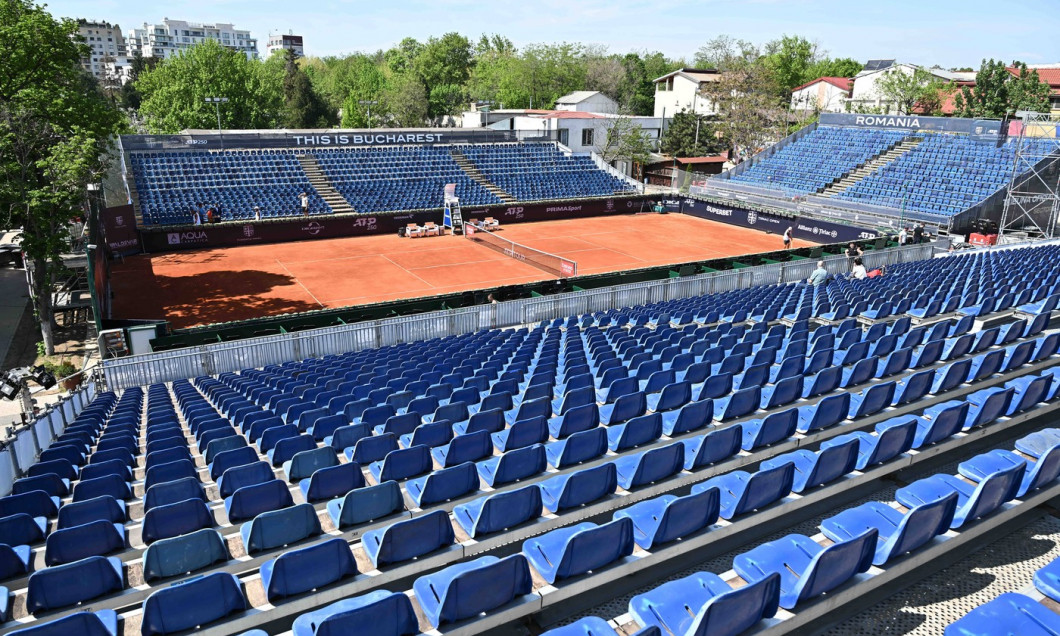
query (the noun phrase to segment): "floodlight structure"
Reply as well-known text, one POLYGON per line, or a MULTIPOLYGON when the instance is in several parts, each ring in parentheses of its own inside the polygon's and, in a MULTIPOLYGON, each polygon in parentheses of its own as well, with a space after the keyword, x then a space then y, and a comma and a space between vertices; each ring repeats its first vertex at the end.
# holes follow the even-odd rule
POLYGON ((219 111, 220 104, 226 103, 230 100, 226 97, 207 97, 203 100, 207 103, 213 103, 215 107, 219 137, 221 149, 224 149, 222 129, 219 111))
POLYGON ((1013 165, 998 232, 1000 241, 1006 234, 1020 233, 1029 238, 1050 238, 1058 236, 1057 218, 1060 213, 1060 128, 1060 115, 1023 111, 1017 111, 1015 119, 1008 122, 1010 134, 1015 133, 1014 128, 1018 128, 1013 165))

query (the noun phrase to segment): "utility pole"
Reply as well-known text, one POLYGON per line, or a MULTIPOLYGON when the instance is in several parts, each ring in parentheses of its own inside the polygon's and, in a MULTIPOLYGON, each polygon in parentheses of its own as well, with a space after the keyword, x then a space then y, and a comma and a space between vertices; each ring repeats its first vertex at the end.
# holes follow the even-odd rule
POLYGON ((367 113, 368 129, 371 130, 372 129, 371 116, 370 110, 372 105, 376 105, 378 102, 375 100, 358 100, 358 104, 367 107, 367 113))
POLYGON ((219 108, 221 103, 226 103, 230 100, 226 97, 206 97, 204 101, 207 103, 213 103, 215 107, 215 111, 219 136, 220 146, 222 150, 224 148, 222 128, 220 119, 219 108))

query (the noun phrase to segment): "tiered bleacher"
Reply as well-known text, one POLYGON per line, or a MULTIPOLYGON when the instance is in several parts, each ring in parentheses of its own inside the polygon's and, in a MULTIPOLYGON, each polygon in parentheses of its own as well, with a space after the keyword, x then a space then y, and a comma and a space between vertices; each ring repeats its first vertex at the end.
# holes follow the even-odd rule
POLYGON ((633 186, 599 169, 588 156, 567 156, 552 144, 489 144, 461 146, 461 150, 489 180, 521 201, 571 198, 569 193, 574 192, 583 197, 606 196, 633 191, 633 186))
POLYGON ((305 192, 310 197, 309 214, 325 214, 333 212, 314 190, 292 150, 227 150, 216 152, 196 152, 190 151, 133 153, 131 163, 140 205, 145 224, 191 224, 193 206, 200 203, 215 208, 224 220, 254 218, 254 207, 259 205, 263 219, 301 214, 300 193, 305 192))
MULTIPOLYGON (((836 198, 947 216, 958 214, 1009 184, 1016 150, 1016 140, 1006 141, 1000 148, 992 143, 974 140, 966 136, 947 134, 927 135, 924 141, 910 151, 838 194, 836 198)), ((1028 139, 1025 143, 1040 145, 1044 152, 1047 142, 1028 139)))
MULTIPOLYGON (((823 189, 905 140, 916 138, 923 141, 833 196, 838 201, 869 204, 898 211, 910 211, 946 217, 957 215, 1008 185, 1011 179, 1017 141, 1010 139, 999 147, 994 141, 975 139, 966 134, 831 126, 820 126, 802 137, 792 141, 770 156, 762 158, 742 173, 732 177, 730 181, 773 190, 786 195, 827 194, 823 189)), ((1042 155, 1054 147, 1050 141, 1029 139, 1024 142, 1035 146, 1037 155, 1042 155)), ((714 180, 723 187, 724 180, 714 180)))
POLYGON ((840 178, 857 166, 897 144, 908 135, 909 131, 820 126, 794 143, 790 143, 771 156, 761 160, 741 174, 733 177, 733 181, 759 185, 795 194, 813 193, 840 178))
MULTIPOLYGON (((589 586, 650 568, 658 560, 799 509, 839 487, 853 487, 996 430, 1005 430, 1058 398, 1060 332, 1044 331, 1060 299, 1060 245, 967 254, 896 265, 882 278, 765 286, 574 317, 529 328, 481 332, 149 386, 99 395, 0 501, 0 617, 29 634, 117 633, 119 614, 126 633, 169 634, 195 629, 237 634, 267 622, 306 636, 344 633, 413 634, 455 625, 478 631, 516 620, 589 586), (692 487, 689 495, 655 494, 669 484, 692 487), (1014 313, 1001 324, 978 329, 976 320, 1014 313), (493 552, 514 542, 522 551, 500 558, 493 552), (579 521, 606 512, 612 521, 598 524, 579 521)), ((792 624, 827 591, 875 585, 899 556, 977 529, 976 523, 1054 489, 1060 466, 1060 442, 1035 434, 1008 450, 976 457, 960 466, 966 482, 943 473, 899 490, 896 503, 875 502, 835 513, 814 537, 791 535, 740 554, 726 575, 699 574, 636 597, 629 610, 640 627, 661 626, 669 633, 738 633, 779 612, 792 624)), ((609 622, 595 617, 551 633, 615 634, 609 622)))
MULTIPOLYGON (((316 161, 330 184, 359 213, 441 208, 445 185, 456 184, 456 195, 464 206, 501 205, 501 199, 461 168, 451 152, 457 147, 443 146, 399 146, 261 150, 189 151, 132 153, 131 163, 145 225, 190 224, 195 203, 216 206, 222 220, 253 219, 255 205, 261 208, 263 219, 301 215, 299 196, 302 191, 309 193, 311 215, 334 212, 313 188, 297 156, 306 153, 316 161)), ((487 179, 521 201, 586 198, 633 192, 633 186, 597 167, 589 157, 567 156, 551 143, 463 145, 458 147, 487 179)))

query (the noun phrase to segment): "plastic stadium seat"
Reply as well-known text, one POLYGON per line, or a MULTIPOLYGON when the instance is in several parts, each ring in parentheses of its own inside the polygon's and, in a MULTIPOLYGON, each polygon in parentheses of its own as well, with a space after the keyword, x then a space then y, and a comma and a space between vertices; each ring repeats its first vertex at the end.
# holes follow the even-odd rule
POLYGON ((126 546, 124 525, 99 520, 70 528, 55 530, 46 538, 44 560, 49 567, 73 562, 91 556, 101 556, 126 546))
POLYGON ((659 439, 662 434, 662 416, 658 412, 633 418, 624 424, 607 427, 608 448, 616 453, 645 444, 659 439))
MULTIPOLYGON (((74 480, 78 478, 78 468, 69 461, 65 459, 57 459, 53 460, 38 462, 29 467, 25 475, 31 477, 51 473, 55 474, 64 479, 70 480, 74 480)), ((0 498, 0 502, 4 501, 0 498)))
POLYGON ((305 503, 281 509, 261 513, 241 527, 240 531, 245 549, 247 554, 272 549, 300 541, 320 534, 322 530, 314 508, 311 504, 305 503))
POLYGON ((797 430, 802 433, 807 433, 819 429, 831 427, 846 419, 850 409, 850 392, 843 392, 836 395, 827 396, 814 405, 799 407, 797 430))
POLYGON ((879 533, 873 563, 880 567, 890 559, 915 550, 949 529, 957 504, 956 492, 940 499, 912 508, 904 514, 896 509, 879 502, 870 502, 842 512, 821 522, 821 529, 826 536, 836 542, 847 541, 859 536, 869 529, 874 527, 879 533))
POLYGON ((522 552, 546 582, 553 585, 558 580, 570 578, 592 570, 597 570, 632 554, 634 546, 632 519, 620 518, 600 526, 586 521, 570 527, 561 528, 523 542, 522 552))
MULTIPOLYGON (((486 431, 492 433, 501 431, 505 428, 506 422, 504 416, 504 410, 497 408, 491 408, 482 410, 470 416, 469 420, 457 424, 453 426, 454 432, 463 435, 480 431, 486 431)), ((531 419, 541 419, 546 416, 541 416, 537 418, 528 418, 531 419)))
POLYGON ((897 501, 910 508, 935 501, 955 492, 958 496, 958 505, 951 524, 951 528, 958 528, 983 516, 989 515, 1010 499, 1014 498, 1025 471, 1025 464, 1006 468, 988 475, 975 486, 948 474, 934 475, 898 489, 895 496, 897 501))
POLYGON ((114 474, 79 482, 74 486, 72 501, 77 502, 102 496, 111 496, 120 501, 130 499, 132 495, 130 484, 120 476, 114 474))
MULTIPOLYGON (((496 449, 502 453, 507 451, 526 447, 531 445, 544 443, 549 437, 548 421, 544 418, 532 418, 534 419, 520 421, 508 428, 492 434, 491 438, 496 449)), ((569 413, 563 417, 571 415, 569 413)))
MULTIPOLYGON (((443 467, 449 467, 468 462, 473 462, 488 457, 493 454, 493 445, 490 432, 483 430, 475 432, 456 436, 449 444, 432 449, 421 451, 427 453, 427 462, 433 457, 436 462, 443 467)), ((411 473, 408 476, 423 473, 411 473)))
POLYGON ((35 624, 29 627, 10 632, 19 636, 66 636, 70 634, 77 634, 81 636, 118 636, 118 614, 113 610, 104 609, 93 612, 83 611, 45 622, 39 625, 35 624))
POLYGON ((646 394, 639 392, 623 395, 612 402, 599 407, 599 415, 600 423, 611 425, 621 423, 638 416, 645 414, 647 410, 646 394))
POLYGON ((864 470, 869 467, 889 460, 911 449, 915 437, 917 421, 916 416, 906 416, 887 420, 876 425, 874 434, 861 431, 835 437, 821 443, 821 451, 854 440, 858 441, 857 461, 856 466, 857 470, 864 470))
POLYGON ((857 462, 859 445, 856 440, 850 440, 844 443, 831 445, 817 452, 801 449, 777 456, 761 463, 761 469, 771 469, 790 463, 794 465, 795 470, 792 490, 798 493, 835 480, 853 471, 857 462))
POLYGON ((712 488, 718 489, 720 496, 720 516, 728 520, 734 517, 771 504, 788 495, 792 489, 794 473, 794 464, 786 463, 781 466, 771 469, 761 470, 753 474, 742 471, 735 471, 714 477, 692 487, 692 493, 699 493, 712 488))
POLYGON ((958 465, 958 473, 978 483, 991 474, 1017 465, 1028 465, 1015 496, 1021 497, 1055 481, 1060 474, 1060 445, 1054 445, 1034 462, 1029 462, 1021 456, 1006 450, 996 449, 976 456, 958 465))
POLYGON ((680 441, 685 447, 684 455, 685 459, 684 469, 691 471, 730 458, 739 453, 742 436, 742 430, 740 426, 731 426, 723 428, 716 429, 706 434, 680 441))
POLYGON ((557 469, 562 469, 601 457, 606 454, 608 447, 608 434, 610 429, 598 427, 589 430, 576 433, 562 440, 545 445, 549 463, 557 469))
POLYGON ((282 440, 299 436, 299 430, 297 426, 293 424, 287 424, 272 427, 263 431, 257 442, 260 452, 266 453, 274 448, 282 440))
POLYGON ((67 564, 47 568, 35 572, 29 576, 26 604, 27 611, 33 613, 66 607, 101 596, 109 592, 123 589, 124 581, 121 561, 113 557, 94 556, 67 564))
MULTIPOLYGON (((715 399, 713 416, 715 420, 723 421, 748 415, 758 409, 761 399, 761 387, 755 386, 739 390, 729 395, 715 399)), ((699 399, 704 399, 701 393, 699 399)))
POLYGON ((792 408, 784 411, 772 413, 761 419, 750 420, 741 424, 742 432, 742 449, 748 450, 773 444, 791 437, 795 434, 798 423, 798 409, 792 408))
MULTIPOLYGON (((278 441, 274 447, 267 452, 267 456, 271 464, 275 467, 280 467, 300 453, 313 450, 317 448, 316 444, 311 435, 305 434, 293 437, 289 437, 278 441)), ((255 460, 258 458, 255 452, 255 460)))
POLYGON ((945 636, 1004 636, 1015 634, 1022 636, 1049 636, 1060 632, 1060 616, 1045 606, 1024 595, 1015 593, 1004 593, 993 600, 974 609, 963 617, 947 626, 945 630, 945 636))
POLYGON ((188 499, 171 504, 154 507, 144 515, 142 530, 142 539, 146 545, 150 545, 157 540, 173 537, 204 528, 208 528, 214 526, 214 518, 205 502, 198 499, 188 499))
POLYGON ((33 517, 53 517, 59 510, 59 498, 48 495, 45 491, 36 490, 16 495, 10 495, 0 498, 0 517, 21 513, 27 514, 33 517))
POLYGON ((914 440, 913 448, 920 448, 951 437, 965 426, 968 409, 968 402, 954 401, 940 404, 926 409, 917 421, 917 430, 914 440))
POLYGON ((293 499, 286 483, 278 479, 241 488, 223 501, 229 521, 233 523, 251 519, 264 512, 281 509, 293 505, 293 499))
POLYGON ((228 559, 227 547, 219 532, 208 527, 179 536, 157 541, 150 545, 143 553, 143 573, 145 581, 180 575, 198 570, 228 559))
POLYGON ((141 633, 146 636, 163 635, 201 626, 206 626, 233 613, 244 611, 247 605, 239 580, 234 574, 216 572, 184 580, 172 586, 155 591, 144 601, 141 633))
POLYGON ((385 517, 405 509, 399 483, 392 481, 388 481, 377 485, 354 489, 340 499, 329 501, 326 505, 329 515, 337 528, 345 528, 385 517))
POLYGON ((429 624, 436 628, 443 623, 457 622, 492 610, 507 604, 521 596, 531 594, 532 582, 527 559, 521 554, 513 554, 502 559, 494 556, 486 556, 467 562, 454 565, 432 574, 418 578, 412 587, 429 624))
MULTIPOLYGON (((144 485, 145 490, 156 484, 190 477, 198 479, 198 474, 195 465, 189 458, 151 466, 146 471, 144 485)), ((120 475, 111 475, 100 479, 117 479, 125 481, 120 475)), ((117 498, 122 499, 111 493, 100 493, 104 494, 111 494, 117 498)))
POLYGON ((717 575, 709 572, 697 572, 690 576, 663 584, 648 592, 633 597, 629 602, 629 612, 641 627, 656 626, 666 634, 720 634, 733 635, 742 633, 763 619, 772 618, 778 609, 780 590, 780 574, 763 577, 760 581, 734 589, 717 575))
MULTIPOLYGON (((399 449, 396 436, 389 433, 382 435, 359 438, 352 446, 344 445, 344 453, 348 461, 357 463, 362 466, 369 465, 373 462, 383 460, 388 453, 399 449)), ((340 447, 335 443, 344 428, 337 431, 332 443, 333 447, 340 447)))
POLYGON ((867 571, 871 565, 877 541, 877 530, 871 529, 849 540, 835 543, 825 548, 804 535, 792 534, 775 541, 766 543, 748 552, 736 556, 733 561, 734 570, 747 582, 756 583, 776 574, 781 576, 779 606, 791 610, 801 601, 831 591, 857 574, 867 571))
MULTIPOLYGON (((81 479, 92 479, 112 474, 119 475, 123 477, 127 481, 132 481, 132 470, 129 464, 120 459, 110 460, 91 464, 81 469, 81 479)), ((153 466, 166 462, 154 461, 153 463, 149 457, 144 465, 149 466, 153 466)), ((190 455, 186 453, 183 456, 179 455, 179 451, 176 451, 175 459, 190 459, 190 455)))
MULTIPOLYGON (((561 416, 553 417, 547 420, 548 430, 552 437, 561 440, 576 433, 597 427, 600 422, 600 408, 594 403, 573 407, 561 416)), ((520 420, 520 424, 529 420, 520 420)), ((537 421, 545 418, 536 418, 537 421)))
POLYGON ((401 445, 405 448, 421 445, 432 448, 449 443, 452 439, 454 434, 452 424, 448 421, 436 421, 429 423, 420 425, 410 434, 401 436, 400 441, 401 445))
POLYGON ((33 517, 23 512, 0 518, 0 537, 11 545, 28 545, 36 543, 44 539, 47 529, 47 520, 43 517, 33 517))
POLYGON ((345 540, 336 537, 308 547, 287 551, 275 559, 266 562, 261 565, 262 583, 269 601, 273 603, 284 598, 326 586, 345 578, 357 574, 357 567, 350 547, 345 540))
POLYGON ((848 415, 849 419, 858 419, 876 414, 892 404, 897 385, 893 380, 874 385, 861 393, 851 393, 850 408, 848 415))
MULTIPOLYGON (((389 452, 381 462, 373 462, 368 468, 378 483, 393 480, 402 480, 426 473, 432 470, 433 465, 431 457, 431 450, 425 446, 418 446, 407 449, 400 449, 389 452)), ((488 442, 488 433, 486 437, 488 442)))
POLYGON ((362 545, 366 554, 377 568, 382 565, 402 562, 437 550, 453 544, 455 538, 452 527, 446 512, 439 510, 405 521, 399 521, 383 529, 366 532, 362 538, 362 545))
MULTIPOLYGON (((69 494, 70 490, 70 484, 68 480, 64 479, 53 473, 49 473, 32 477, 26 477, 15 481, 12 486, 12 494, 20 494, 37 490, 44 491, 50 496, 63 497, 69 494)), ((124 470, 128 471, 127 466, 124 470)))
POLYGON ((684 445, 676 442, 663 447, 650 450, 630 456, 620 457, 614 461, 616 466, 618 483, 623 489, 628 490, 663 480, 681 471, 684 464, 684 445))
POLYGON ((672 495, 665 495, 641 502, 614 513, 613 518, 630 517, 634 526, 634 540, 642 549, 649 550, 654 546, 692 535, 715 523, 719 515, 719 495, 717 489, 711 488, 701 492, 679 497, 672 495))
POLYGON ((126 520, 126 509, 125 504, 109 496, 105 496, 76 503, 69 503, 60 508, 57 520, 57 528, 70 528, 97 520, 105 520, 113 523, 124 524, 126 520))
POLYGON ((6 579, 17 575, 24 574, 28 571, 29 563, 31 556, 31 548, 27 545, 20 545, 12 546, 5 543, 0 543, 0 579, 6 579))
POLYGON ((662 414, 663 422, 663 434, 671 437, 692 431, 701 429, 709 425, 713 418, 713 400, 703 400, 701 401, 689 402, 676 411, 670 411, 662 414))
POLYGON ((275 471, 267 461, 260 461, 252 463, 230 468, 224 472, 218 483, 219 496, 223 499, 228 497, 240 488, 276 479, 275 471))
POLYGON ((409 597, 402 593, 377 590, 360 596, 336 602, 321 609, 303 614, 295 619, 292 629, 294 636, 338 636, 365 633, 381 636, 412 636, 419 633, 418 622, 409 597))
POLYGON ((259 456, 253 447, 244 447, 219 453, 209 465, 210 477, 216 482, 224 472, 230 468, 256 462, 259 461, 259 456))
POLYGON ((556 476, 536 484, 541 489, 544 508, 554 513, 595 501, 614 493, 617 486, 617 471, 613 463, 606 463, 599 466, 556 476))
POLYGON ((992 423, 1004 414, 1010 407, 1015 391, 1014 387, 994 387, 971 394, 966 398, 969 404, 968 414, 963 429, 968 429, 992 423))
POLYGON ((423 477, 409 480, 406 485, 406 489, 409 495, 418 507, 423 508, 430 505, 462 497, 479 489, 479 477, 474 463, 469 461, 462 464, 446 468, 436 470, 423 477))
POLYGON ((498 456, 492 457, 476 464, 482 481, 491 487, 496 487, 521 480, 545 472, 547 465, 547 455, 545 447, 540 444, 535 444, 528 447, 507 451, 498 456))
POLYGON ((295 482, 309 477, 318 470, 338 466, 339 462, 334 449, 328 446, 322 446, 296 453, 292 458, 283 464, 283 469, 288 481, 295 482))
POLYGON ((310 503, 327 500, 340 496, 365 485, 363 474, 359 465, 355 463, 346 463, 317 469, 308 478, 302 479, 299 483, 299 487, 306 501, 310 503))
POLYGON ((541 490, 535 485, 525 487, 478 498, 468 503, 459 505, 454 508, 454 518, 471 538, 511 528, 539 517, 542 509, 541 490))

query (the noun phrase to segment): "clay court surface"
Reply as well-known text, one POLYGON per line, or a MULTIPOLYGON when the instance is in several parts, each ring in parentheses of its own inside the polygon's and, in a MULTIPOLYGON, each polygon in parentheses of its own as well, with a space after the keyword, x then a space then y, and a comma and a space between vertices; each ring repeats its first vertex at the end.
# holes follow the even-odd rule
MULTIPOLYGON (((113 310, 114 318, 167 319, 177 328, 327 308, 333 308, 554 279, 549 273, 458 236, 403 238, 392 234, 134 256, 112 268, 113 310)), ((504 225, 496 232, 507 239, 577 261, 579 275, 618 271, 777 250, 783 246, 779 236, 679 214, 662 215, 648 214, 504 225)), ((813 244, 805 241, 795 241, 796 248, 813 244)))

